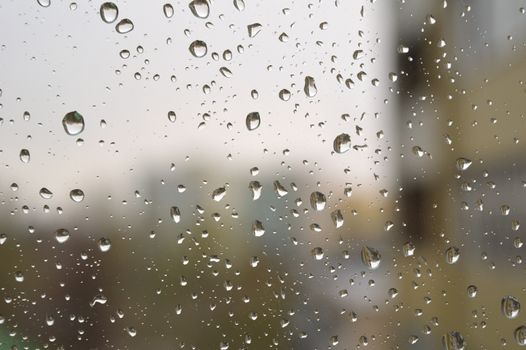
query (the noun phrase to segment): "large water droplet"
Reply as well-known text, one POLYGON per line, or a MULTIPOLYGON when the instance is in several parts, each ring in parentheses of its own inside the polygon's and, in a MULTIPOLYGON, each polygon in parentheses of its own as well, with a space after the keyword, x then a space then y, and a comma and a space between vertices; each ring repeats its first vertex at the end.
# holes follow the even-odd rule
POLYGON ((331 218, 336 228, 340 228, 344 223, 344 219, 342 214, 340 210, 338 209, 336 210, 334 210, 331 214, 331 218))
POLYGON ((205 42, 200 40, 195 40, 190 44, 189 49, 190 53, 195 57, 199 58, 205 56, 207 52, 207 46, 205 42))
POLYGON ((104 2, 100 7, 100 15, 102 19, 105 23, 113 23, 118 17, 119 12, 118 9, 117 5, 112 2, 104 2))
POLYGON ((381 256, 379 252, 375 249, 367 246, 363 246, 361 252, 361 257, 362 261, 368 268, 373 269, 377 269, 380 264, 381 260, 381 256))
POLYGON ((58 229, 55 234, 55 238, 58 243, 64 243, 69 239, 70 235, 68 230, 64 229, 58 229))
POLYGON ((167 3, 163 5, 163 12, 166 18, 171 18, 174 14, 174 9, 172 5, 168 3, 167 3))
POLYGON ((243 11, 245 8, 245 4, 244 0, 234 0, 233 3, 234 3, 234 7, 239 11, 243 11))
POLYGON ((84 192, 80 189, 74 189, 70 191, 70 198, 75 202, 81 202, 84 198, 84 192))
POLYGON ((41 188, 39 192, 40 196, 45 199, 51 199, 53 196, 53 194, 49 189, 45 188, 41 188))
POLYGON ((468 159, 464 158, 458 158, 456 161, 456 166, 459 171, 464 171, 468 169, 472 163, 472 161, 468 159))
POLYGON ((72 136, 80 134, 84 129, 85 123, 84 125, 84 120, 82 115, 76 111, 74 111, 66 114, 62 120, 62 124, 67 134, 72 136))
POLYGON ((310 201, 311 207, 315 210, 320 211, 324 209, 326 204, 326 198, 324 194, 320 192, 316 191, 317 192, 312 192, 310 196, 310 201))
POLYGON ((125 34, 130 32, 134 29, 134 25, 132 21, 130 19, 124 18, 126 19, 123 19, 116 24, 115 29, 119 34, 125 34))
POLYGON ((291 95, 290 91, 286 89, 283 89, 279 91, 279 98, 284 101, 288 101, 290 99, 291 95))
POLYGON ((253 201, 254 200, 256 200, 260 198, 262 189, 262 185, 257 181, 251 181, 249 184, 249 188, 251 192, 253 201))
POLYGON ((30 154, 29 150, 25 149, 22 149, 20 152, 19 156, 21 161, 24 163, 28 163, 30 160, 30 154))
POLYGON ((107 252, 110 250, 111 246, 111 241, 107 238, 106 238, 103 237, 98 240, 98 247, 101 252, 107 252))
POLYGON ((467 293, 469 298, 475 298, 478 292, 478 288, 474 285, 469 285, 467 288, 467 293))
POLYGON ((349 135, 345 133, 344 133, 337 135, 333 142, 333 147, 335 152, 340 153, 344 153, 350 150, 351 146, 351 140, 350 135, 349 135))
POLYGON ((174 206, 170 208, 170 214, 172 218, 172 219, 175 223, 179 223, 181 219, 181 216, 179 208, 175 206, 174 206))
POLYGON ((215 189, 212 194, 212 197, 214 201, 218 202, 222 200, 222 199, 226 194, 226 190, 224 187, 220 187, 220 188, 215 189))
POLYGON ((312 97, 316 96, 317 92, 317 87, 316 87, 314 78, 310 76, 306 76, 305 79, 304 87, 304 91, 307 97, 312 97))
POLYGON ((459 259, 460 255, 460 251, 459 248, 455 247, 449 247, 446 251, 445 255, 446 259, 446 261, 448 264, 452 264, 456 263, 459 259))
POLYGON ((37 2, 40 6, 45 7, 49 7, 51 4, 51 0, 37 0, 37 2))
POLYGON ((517 298, 516 298, 512 296, 505 296, 501 301, 501 311, 504 316, 510 319, 516 318, 518 315, 520 311, 520 303, 517 298))
POLYGON ((261 31, 262 27, 263 26, 259 23, 255 23, 248 25, 247 28, 250 39, 251 38, 255 37, 261 31))
POLYGON ((316 260, 320 260, 323 259, 324 255, 324 252, 322 248, 320 247, 316 247, 311 250, 311 254, 315 257, 316 260))
POLYGON ((526 344, 526 326, 522 325, 522 326, 517 327, 514 332, 514 337, 518 345, 523 346, 525 346, 526 344))
POLYGON ((246 117, 246 126, 249 131, 250 131, 254 130, 258 128, 260 124, 260 116, 258 112, 250 112, 246 117))
POLYGON ((458 332, 453 331, 446 333, 442 338, 442 342, 444 350, 463 350, 465 345, 463 336, 458 332))
POLYGON ((253 223, 252 228, 252 232, 255 237, 259 237, 263 236, 265 232, 264 228, 262 224, 259 220, 257 220, 253 223))
POLYGON ((209 9, 209 4, 207 0, 192 0, 194 1, 190 2, 189 7, 194 16, 198 17, 199 18, 207 18, 209 15, 210 7, 209 9))

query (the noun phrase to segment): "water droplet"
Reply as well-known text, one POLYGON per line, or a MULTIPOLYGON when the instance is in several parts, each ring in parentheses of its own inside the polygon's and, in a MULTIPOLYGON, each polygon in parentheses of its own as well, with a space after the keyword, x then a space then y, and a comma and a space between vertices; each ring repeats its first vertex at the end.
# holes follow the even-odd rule
POLYGON ((288 101, 290 99, 291 95, 290 91, 286 89, 283 89, 279 91, 279 98, 283 101, 288 101))
POLYGON ((307 97, 312 97, 316 96, 317 92, 317 87, 316 87, 314 78, 310 76, 306 76, 305 79, 304 87, 304 91, 307 97))
POLYGON ((116 24, 115 29, 119 34, 125 34, 130 32, 134 29, 134 25, 132 21, 130 19, 124 18, 126 19, 123 19, 116 24))
POLYGON ((456 166, 459 171, 464 171, 468 169, 471 166, 472 162, 471 160, 464 158, 458 158, 456 161, 456 166))
POLYGON ((252 228, 252 232, 255 237, 259 237, 263 236, 265 232, 264 228, 262 224, 259 220, 257 220, 253 223, 252 228))
POLYGON ((274 181, 274 186, 275 192, 279 195, 277 196, 282 197, 288 194, 288 192, 285 188, 278 180, 274 181))
POLYGON ((251 192, 253 201, 254 200, 256 200, 260 198, 262 189, 262 185, 257 181, 251 181, 249 184, 249 188, 251 192))
POLYGON ((84 129, 85 123, 84 125, 84 120, 82 115, 76 111, 74 111, 66 114, 62 120, 62 124, 67 134, 73 136, 80 134, 84 129))
POLYGON ((84 198, 84 192, 80 189, 74 189, 70 191, 70 198, 75 202, 81 202, 84 198))
POLYGON ((336 228, 340 228, 344 223, 344 219, 342 214, 340 210, 338 209, 336 210, 334 210, 331 214, 331 218, 336 228))
POLYGON ((522 325, 522 326, 517 327, 514 332, 514 337, 518 345, 522 346, 526 345, 526 326, 522 325))
POLYGON ((49 190, 46 188, 41 188, 39 192, 40 196, 45 199, 51 199, 53 197, 53 193, 49 190))
POLYGON ((103 252, 107 252, 110 250, 111 246, 111 241, 107 238, 106 238, 103 237, 98 240, 98 246, 100 251, 103 252))
POLYGON ((167 3, 163 5, 163 12, 166 18, 171 18, 174 14, 174 9, 172 5, 168 3, 167 3))
POLYGON ((442 342, 444 350, 463 350, 465 345, 463 336, 458 332, 453 331, 446 333, 442 338, 442 342))
POLYGON ((506 317, 510 319, 516 318, 518 315, 520 311, 520 303, 517 298, 516 298, 512 296, 505 296, 501 301, 501 308, 502 314, 506 317))
POLYGON ((234 0, 233 3, 235 8, 239 11, 243 11, 245 8, 245 4, 244 0, 234 0))
POLYGON ((395 288, 390 288, 388 291, 388 295, 390 299, 395 299, 398 294, 398 290, 395 288))
POLYGON ((334 151, 341 154, 346 152, 350 150, 351 146, 351 139, 349 134, 344 133, 337 135, 333 142, 333 147, 334 151))
POLYGON ((324 255, 324 252, 322 248, 320 247, 316 247, 311 250, 311 254, 315 257, 316 260, 320 260, 323 259, 324 255))
POLYGON ((257 129, 260 125, 260 116, 258 112, 250 112, 246 117, 246 126, 249 131, 251 131, 257 129))
POLYGON ((402 248, 404 256, 404 257, 408 257, 413 256, 416 248, 414 244, 412 242, 408 242, 404 244, 402 248))
POLYGON ((248 25, 247 28, 250 39, 251 38, 255 37, 261 31, 262 27, 263 26, 259 23, 255 23, 248 25))
POLYGON ((126 330, 130 337, 135 337, 137 334, 137 332, 135 328, 130 326, 126 330))
POLYGON ((380 264, 381 260, 381 256, 379 252, 375 249, 367 246, 363 246, 361 252, 361 257, 362 261, 368 268, 373 269, 377 269, 380 264))
POLYGON ((92 308, 93 307, 97 304, 101 304, 102 305, 106 304, 107 300, 107 297, 101 294, 97 294, 97 295, 93 297, 89 304, 92 308))
POLYGON ((326 202, 326 198, 324 194, 320 192, 316 191, 317 192, 312 192, 310 196, 310 202, 311 206, 314 210, 321 211, 325 208, 326 202))
POLYGON ((22 149, 20 152, 19 156, 20 160, 24 163, 28 163, 30 160, 30 154, 29 150, 25 149, 22 149))
POLYGON ((179 223, 181 219, 181 216, 179 208, 175 206, 174 206, 170 208, 170 214, 172 218, 172 219, 175 223, 179 223))
POLYGON ((190 2, 189 7, 194 16, 200 18, 207 18, 209 15, 210 7, 209 9, 209 4, 207 0, 192 0, 194 1, 190 2))
POLYGON ((168 114, 168 120, 173 123, 176 121, 176 113, 173 111, 169 111, 168 114))
POLYGON ((100 7, 100 15, 102 19, 105 23, 113 23, 118 17, 119 11, 117 5, 112 2, 104 2, 100 7))
POLYGON ((45 8, 50 6, 51 4, 51 0, 37 0, 37 3, 41 6, 45 8))
POLYGON ((215 189, 212 194, 212 199, 217 202, 221 201, 226 194, 226 190, 224 187, 220 187, 220 188, 215 189))
POLYGON ((445 255, 446 259, 446 262, 449 264, 454 264, 458 261, 460 256, 460 252, 459 248, 455 247, 449 247, 446 251, 445 255))
POLYGON ((24 276, 22 272, 21 271, 17 271, 15 274, 15 278, 16 282, 19 282, 20 283, 24 281, 24 276))
POLYGON ((474 285, 469 285, 467 288, 467 293, 469 298, 475 298, 477 294, 478 290, 478 288, 474 285))
POLYGON ((200 40, 195 40, 190 44, 189 49, 189 50, 193 56, 199 58, 205 56, 207 52, 207 46, 205 42, 200 40))
POLYGON ((70 235, 69 231, 65 229, 58 229, 55 234, 55 238, 58 243, 64 243, 69 239, 70 235))

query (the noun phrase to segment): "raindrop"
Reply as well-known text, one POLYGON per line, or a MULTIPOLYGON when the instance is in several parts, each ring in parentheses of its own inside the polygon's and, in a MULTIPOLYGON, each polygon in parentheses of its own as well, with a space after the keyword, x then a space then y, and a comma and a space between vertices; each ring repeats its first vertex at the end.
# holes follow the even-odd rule
POLYGON ((305 79, 304 87, 304 91, 307 97, 312 97, 316 96, 317 92, 317 87, 316 87, 314 78, 310 76, 306 76, 305 79))
POLYGON ((222 187, 215 189, 212 194, 212 199, 217 202, 221 201, 224 196, 226 195, 226 191, 225 187, 222 187))
POLYGON ((253 223, 252 228, 252 233, 255 237, 259 237, 263 236, 265 232, 264 228, 262 224, 259 220, 257 220, 253 223))
POLYGON ((172 5, 168 3, 167 3, 163 5, 163 12, 166 18, 171 18, 174 14, 174 9, 172 5))
POLYGON ((45 7, 49 7, 51 4, 51 0, 37 0, 37 2, 40 6, 45 7))
POLYGON ((245 4, 244 0, 234 0, 233 3, 234 3, 234 7, 239 11, 243 11, 245 8, 245 4))
POLYGON ((17 271, 15 274, 15 278, 16 282, 19 282, 20 283, 24 281, 24 276, 22 272, 21 271, 17 271))
POLYGON ((105 237, 98 239, 98 246, 100 251, 103 252, 107 252, 110 250, 111 246, 111 241, 107 238, 103 238, 105 237))
POLYGON ((134 25, 132 21, 129 19, 125 18, 118 22, 116 26, 115 25, 115 30, 120 34, 125 34, 130 32, 134 29, 134 25))
POLYGON ((169 111, 168 114, 168 120, 173 123, 176 121, 176 113, 173 111, 169 111))
POLYGON ((39 192, 40 196, 45 199, 51 199, 53 197, 53 193, 49 190, 46 188, 41 188, 39 192))
POLYGON ((331 214, 331 218, 336 228, 340 228, 344 223, 344 219, 342 214, 340 210, 338 209, 336 210, 334 210, 331 214))
POLYGON ((172 218, 172 219, 175 223, 179 223, 181 219, 181 216, 179 208, 175 206, 174 206, 170 208, 170 214, 172 218))
POLYGON ((514 337, 518 345, 522 346, 526 345, 526 326, 522 325, 522 326, 517 327, 514 332, 514 337))
POLYGON ((286 89, 283 89, 279 91, 279 98, 283 101, 288 101, 290 99, 291 95, 290 91, 286 89))
POLYGON ((414 255, 415 249, 416 249, 414 244, 412 242, 408 242, 404 244, 402 248, 404 256, 405 257, 409 257, 414 255))
POLYGON ((207 46, 205 42, 200 40, 195 40, 190 44, 189 49, 190 53, 195 57, 199 58, 205 56, 207 52, 207 46))
POLYGON ((320 260, 323 259, 324 256, 324 252, 322 248, 320 247, 316 247, 311 250, 311 253, 316 260, 320 260))
POLYGON ((73 136, 80 134, 84 129, 85 125, 84 123, 84 119, 82 115, 76 111, 74 111, 66 114, 62 120, 62 124, 67 134, 73 136))
POLYGON ((469 298, 475 298, 477 294, 478 290, 478 288, 474 285, 469 285, 467 288, 467 293, 469 298))
POLYGON ((64 243, 69 239, 70 235, 69 231, 65 229, 57 229, 55 233, 55 238, 58 243, 64 243))
POLYGON ((312 192, 310 196, 310 203, 312 208, 317 211, 321 211, 325 208, 326 202, 326 198, 324 194, 320 192, 316 191, 317 192, 312 192))
POLYGON ((459 171, 464 171, 468 169, 471 166, 472 162, 471 160, 464 158, 458 158, 456 161, 456 166, 459 171))
POLYGON ((30 154, 29 150, 25 149, 22 149, 20 152, 19 156, 20 160, 24 163, 28 163, 30 160, 30 154))
POLYGON ((506 317, 510 319, 516 318, 518 315, 520 311, 520 303, 515 297, 511 296, 505 296, 501 301, 501 308, 502 314, 506 317))
POLYGON ((255 37, 261 31, 262 27, 263 26, 259 23, 255 23, 248 25, 247 28, 250 39, 251 38, 255 37))
POLYGON ((102 19, 105 23, 113 23, 118 17, 119 11, 117 5, 112 2, 104 2, 100 7, 100 15, 102 19))
POLYGON ((368 268, 373 269, 377 269, 380 264, 381 260, 381 256, 379 252, 375 249, 370 247, 364 246, 361 251, 361 257, 362 261, 368 268))
POLYGON ((253 201, 254 200, 256 200, 260 198, 262 189, 262 185, 257 181, 251 181, 249 184, 249 188, 251 192, 253 201))
POLYGON ((446 333, 442 338, 443 349, 446 350, 463 350, 465 346, 464 339, 462 335, 458 332, 453 331, 446 333))
POLYGON ((459 248, 455 247, 449 247, 446 251, 445 253, 446 261, 449 264, 454 264, 458 261, 460 256, 460 252, 459 248))
POLYGON ((249 131, 251 131, 257 129, 260 125, 260 116, 258 112, 250 112, 246 117, 246 126, 249 131))
POLYGON ((74 189, 70 191, 70 198, 75 202, 81 202, 84 198, 84 192, 80 189, 74 189))
POLYGON ((351 146, 351 139, 349 134, 344 133, 337 135, 333 142, 333 147, 334 151, 341 154, 346 152, 350 150, 351 146))
POLYGON ((190 2, 189 7, 192 13, 195 17, 202 18, 207 18, 209 15, 209 4, 207 0, 192 0, 194 1, 190 2))

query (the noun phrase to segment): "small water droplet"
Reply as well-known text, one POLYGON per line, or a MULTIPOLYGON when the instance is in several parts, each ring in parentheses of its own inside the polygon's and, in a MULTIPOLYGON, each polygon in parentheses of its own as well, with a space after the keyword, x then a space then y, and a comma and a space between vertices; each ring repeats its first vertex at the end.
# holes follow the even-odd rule
POLYGON ((79 113, 76 111, 72 111, 74 112, 70 112, 65 115, 62 121, 63 126, 67 134, 73 136, 80 134, 84 129, 85 126, 83 116, 79 113))
POLYGON ((472 162, 471 160, 464 158, 458 158, 456 161, 456 166, 459 171, 464 171, 468 169, 471 166, 472 162))
POLYGON ((118 17, 119 11, 117 5, 112 2, 104 2, 100 7, 100 15, 102 19, 105 23, 113 23, 118 17))
POLYGON ((262 189, 262 185, 257 181, 251 181, 249 184, 249 188, 251 192, 253 201, 254 200, 256 200, 260 198, 262 189))
POLYGON ((203 57, 207 54, 207 46, 205 42, 200 40, 195 40, 190 44, 189 49, 190 52, 193 56, 198 58, 203 57))
POLYGON ((525 346, 526 344, 526 326, 522 325, 522 326, 517 327, 514 332, 514 337, 518 345, 523 346, 525 346))
POLYGON ((512 296, 505 296, 501 301, 501 308, 502 314, 506 317, 510 319, 516 318, 519 314, 520 310, 520 303, 517 298, 516 298, 512 296))
POLYGON ((80 189, 74 189, 70 191, 70 198, 75 202, 81 202, 84 198, 84 192, 80 189))
POLYGON ((37 3, 41 6, 45 8, 50 6, 51 4, 51 0, 37 0, 37 3))
POLYGON ((316 260, 320 260, 323 259, 324 255, 324 252, 322 248, 320 247, 316 247, 311 250, 311 254, 313 255, 316 260))
POLYGON ((209 9, 209 4, 207 0, 192 0, 194 1, 190 2, 189 7, 192 13, 195 17, 201 18, 203 19, 208 17, 209 15, 210 7, 209 9))
POLYGON ((134 25, 132 21, 130 19, 126 18, 124 19, 123 19, 116 24, 115 29, 119 34, 125 34, 130 32, 134 29, 134 25))
POLYGON ((221 187, 216 189, 215 189, 212 194, 212 199, 217 202, 221 201, 226 194, 226 190, 225 187, 221 187))
POLYGON ((373 269, 377 269, 380 264, 381 260, 381 256, 379 252, 375 249, 367 246, 363 246, 361 252, 361 257, 362 261, 368 268, 373 269))
POLYGON ((257 129, 260 125, 260 114, 257 112, 250 112, 246 117, 246 126, 249 131, 251 131, 257 129))
POLYGON ((445 255, 446 259, 446 262, 449 264, 454 264, 458 261, 460 256, 460 252, 459 248, 455 247, 449 247, 446 251, 445 255))
POLYGON ((53 196, 53 194, 49 189, 45 188, 41 188, 39 192, 40 196, 45 199, 51 199, 53 196))
POLYGON ((334 141, 333 142, 333 147, 334 151, 340 154, 344 153, 350 150, 351 146, 351 139, 349 134, 343 133, 335 137, 334 141))
POLYGON ((24 276, 22 272, 21 271, 17 271, 15 274, 15 278, 16 282, 19 282, 20 283, 24 281, 24 276))
POLYGON ((64 243, 69 239, 70 235, 69 231, 65 229, 58 229, 55 234, 55 238, 58 243, 64 243))
POLYGON ((252 228, 252 232, 255 237, 259 237, 263 236, 265 232, 264 228, 262 224, 259 220, 257 220, 253 223, 252 228))
POLYGON ((101 252, 107 252, 110 250, 111 246, 111 241, 107 238, 106 238, 103 237, 98 240, 98 247, 101 252))
POLYGON ((317 211, 321 211, 325 208, 326 202, 326 198, 324 194, 320 192, 316 191, 317 192, 312 192, 310 196, 310 203, 312 208, 317 211))
POLYGON ((310 76, 306 76, 305 78, 304 87, 304 91, 306 95, 306 96, 311 98, 317 95, 317 89, 314 78, 310 76))
POLYGON ((255 37, 261 31, 262 27, 263 26, 259 23, 255 23, 248 25, 247 28, 250 39, 251 38, 255 37))
POLYGON ((458 332, 453 331, 446 333, 442 338, 442 342, 444 350, 463 350, 465 346, 464 339, 462 335, 458 332))
POLYGON ((290 91, 286 89, 283 89, 279 91, 279 98, 283 101, 288 101, 290 99, 291 95, 290 91))
POLYGON ((243 11, 245 8, 245 4, 244 0, 234 0, 233 3, 235 8, 239 11, 243 11))
POLYGON ((29 150, 25 149, 22 149, 20 152, 19 156, 20 160, 24 163, 28 163, 30 160, 30 154, 29 150))
POLYGON ((467 288, 467 293, 469 298, 475 298, 477 294, 478 290, 478 288, 474 285, 469 285, 467 288))
POLYGON ((181 216, 179 208, 175 206, 174 206, 170 208, 170 214, 174 223, 179 223, 181 219, 181 216))
POLYGON ((174 10, 173 6, 169 3, 167 3, 163 5, 163 12, 166 18, 171 18, 174 14, 174 10))

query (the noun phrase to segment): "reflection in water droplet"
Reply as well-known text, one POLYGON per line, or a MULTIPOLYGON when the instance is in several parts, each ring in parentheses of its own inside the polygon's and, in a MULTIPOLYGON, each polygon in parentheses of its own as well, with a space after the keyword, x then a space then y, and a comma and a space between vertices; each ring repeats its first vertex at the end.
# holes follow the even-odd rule
POLYGON ((463 350, 465 345, 464 343, 464 339, 460 333, 458 332, 453 331, 446 333, 442 338, 443 350, 463 350))
POLYGON ((107 252, 110 250, 111 246, 111 241, 108 239, 103 237, 99 239, 98 244, 99 250, 102 252, 107 252))
POLYGON ((84 120, 82 115, 76 111, 72 111, 74 112, 70 112, 65 115, 62 121, 63 126, 67 134, 72 136, 80 134, 84 129, 84 120))
POLYGON ((501 311, 504 316, 510 319, 516 318, 519 314, 520 310, 520 303, 517 298, 516 298, 512 296, 505 296, 501 301, 501 311))
POLYGON ((199 58, 205 56, 207 52, 207 46, 205 42, 200 40, 195 40, 190 44, 189 49, 190 53, 195 57, 199 58))
POLYGON ((379 252, 375 249, 367 246, 363 246, 361 252, 361 257, 362 261, 365 265, 371 269, 377 269, 380 264, 381 260, 381 256, 379 252))
POLYGON ((193 0, 189 5, 189 7, 194 16, 200 18, 207 18, 209 15, 209 4, 207 0, 193 0))
POLYGON ((312 97, 316 96, 317 92, 317 87, 316 87, 314 78, 310 76, 306 76, 305 79, 304 87, 304 91, 307 97, 312 97))
POLYGON ((310 196, 310 201, 311 207, 315 210, 320 211, 324 209, 326 204, 326 198, 324 194, 320 192, 316 191, 317 192, 312 192, 310 196))
POLYGON ((118 17, 118 13, 119 13, 117 5, 112 2, 104 2, 100 7, 100 15, 102 19, 105 23, 113 23, 118 17))
POLYGON ((259 237, 263 236, 265 232, 264 228, 262 224, 259 220, 257 220, 253 223, 252 228, 252 232, 255 237, 259 237))
POLYGON ((24 163, 28 163, 30 160, 30 154, 29 150, 25 149, 22 149, 20 152, 19 156, 20 160, 24 163))
POLYGON ((74 189, 70 191, 70 198, 75 202, 81 202, 84 198, 84 192, 80 189, 74 189))
POLYGON ((171 18, 174 14, 174 9, 172 5, 168 3, 167 3, 163 5, 163 12, 166 18, 171 18))
POLYGON ((250 112, 246 117, 246 126, 249 131, 251 131, 257 129, 260 125, 260 116, 258 112, 250 112))
POLYGON ((259 23, 255 23, 248 25, 247 28, 250 39, 251 38, 255 37, 261 31, 262 27, 263 26, 259 23))
POLYGON ((120 34, 125 34, 130 32, 134 29, 134 25, 132 21, 129 19, 125 18, 118 22, 116 26, 115 25, 115 30, 120 34))
POLYGON ((454 264, 458 261, 460 256, 460 252, 459 248, 455 247, 449 247, 446 251, 445 255, 446 259, 446 262, 449 264, 454 264))
POLYGON ((347 133, 343 133, 335 137, 333 143, 333 147, 334 151, 341 154, 346 152, 350 150, 351 146, 351 140, 350 135, 346 134, 347 133))
POLYGON ((58 229, 55 234, 55 238, 58 243, 63 243, 67 241, 69 239, 70 235, 68 230, 64 229, 58 229))
POLYGON ((517 327, 514 332, 514 337, 518 345, 523 346, 525 346, 526 344, 526 326, 522 325, 522 326, 517 327))
POLYGON ((51 4, 51 0, 37 0, 37 2, 40 6, 45 7, 49 7, 51 4))
POLYGON ((53 193, 49 190, 46 188, 41 188, 39 193, 42 198, 47 199, 51 199, 53 197, 53 193))

